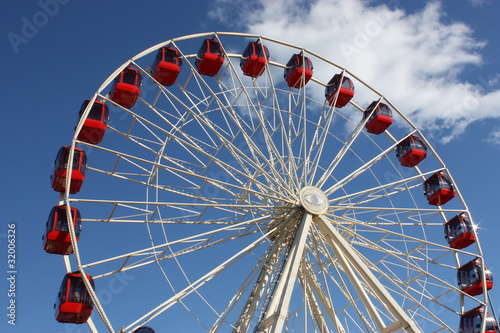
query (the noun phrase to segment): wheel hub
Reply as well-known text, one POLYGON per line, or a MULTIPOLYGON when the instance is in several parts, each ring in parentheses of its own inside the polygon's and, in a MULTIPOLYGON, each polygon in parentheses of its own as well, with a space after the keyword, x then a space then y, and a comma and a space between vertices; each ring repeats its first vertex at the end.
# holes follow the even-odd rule
POLYGON ((300 192, 300 202, 303 208, 309 213, 315 215, 320 215, 326 213, 328 209, 328 199, 324 192, 318 188, 313 186, 305 186, 300 192))

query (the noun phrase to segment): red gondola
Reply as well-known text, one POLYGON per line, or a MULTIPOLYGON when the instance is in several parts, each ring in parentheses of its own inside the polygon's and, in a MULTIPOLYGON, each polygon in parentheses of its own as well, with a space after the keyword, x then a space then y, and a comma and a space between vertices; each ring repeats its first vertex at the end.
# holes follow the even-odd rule
POLYGON ((397 145, 396 150, 396 156, 400 162, 401 166, 409 167, 413 167, 419 164, 422 160, 426 158, 427 152, 427 148, 423 141, 419 136, 412 134, 403 140, 397 145))
POLYGON ((384 132, 392 123, 392 112, 389 107, 385 104, 377 101, 373 101, 364 112, 363 116, 363 120, 367 119, 365 126, 368 132, 374 134, 380 134, 384 132))
POLYGON ((446 174, 442 172, 437 172, 427 179, 424 183, 424 194, 427 199, 429 204, 434 205, 443 205, 453 198, 455 197, 456 193, 452 184, 450 177, 446 174))
POLYGON ((475 242, 475 236, 473 230, 473 225, 469 217, 464 213, 462 213, 457 215, 448 221, 445 225, 445 236, 451 248, 460 249, 467 247, 475 242))
POLYGON ((255 78, 260 76, 264 72, 266 64, 268 63, 270 55, 266 46, 261 44, 259 41, 255 41, 248 44, 242 55, 240 62, 240 66, 242 70, 244 75, 249 76, 255 78))
POLYGON ((493 279, 491 273, 486 266, 483 266, 480 260, 476 258, 477 259, 472 260, 459 268, 457 274, 457 279, 459 288, 464 292, 472 296, 479 295, 483 293, 483 286, 486 286, 486 289, 489 290, 493 288, 493 279), (486 282, 484 284, 482 279, 483 273, 483 268, 486 282))
POLYGON ((351 100, 354 95, 354 86, 352 81, 347 77, 344 76, 343 78, 341 74, 335 74, 329 82, 325 90, 325 96, 329 104, 338 108, 342 108, 351 100))
POLYGON ((115 78, 115 82, 111 92, 111 96, 110 99, 125 108, 132 108, 135 104, 140 93, 140 87, 142 83, 142 76, 138 70, 130 66, 128 66, 115 78))
POLYGON ((134 332, 132 333, 155 333, 155 332, 152 328, 145 326, 141 327, 137 328, 139 329, 134 330, 134 332))
MULTIPOLYGON (((71 146, 65 146, 60 148, 54 163, 54 171, 51 178, 52 180, 52 188, 58 192, 65 192, 66 190, 67 164, 69 159, 71 146)), ((85 177, 87 158, 85 152, 81 149, 75 147, 73 157, 70 187, 69 192, 72 194, 79 192, 85 177)))
MULTIPOLYGON (((458 333, 480 333, 481 329, 484 312, 484 309, 481 305, 463 314, 460 319, 460 323, 458 333)), ((484 333, 498 333, 498 329, 497 324, 495 320, 491 314, 487 311, 485 321, 485 329, 484 333)))
POLYGON ((170 86, 174 84, 181 70, 182 62, 179 51, 169 46, 167 47, 163 47, 159 49, 154 63, 151 71, 153 78, 161 84, 165 86, 170 86))
POLYGON ((299 54, 295 54, 291 57, 286 66, 284 73, 284 77, 289 87, 297 88, 299 89, 306 85, 311 78, 313 74, 313 66, 311 61, 301 53, 299 54))
MULTIPOLYGON (((101 101, 95 100, 86 119, 85 120, 77 139, 91 144, 99 144, 102 140, 104 135, 107 128, 107 123, 109 119, 109 110, 106 104, 101 101)), ((91 100, 85 100, 82 105, 79 114, 80 118, 91 100)))
POLYGON ((217 40, 213 39, 205 39, 203 43, 196 56, 195 65, 199 74, 210 76, 214 76, 218 73, 224 62, 224 58, 222 46, 217 40))
MULTIPOLYGON (((91 315, 93 308, 93 304, 80 272, 67 273, 62 282, 61 286, 55 306, 56 310, 56 319, 58 322, 80 324, 85 323, 91 315)), ((91 276, 87 274, 87 277, 93 289, 95 289, 93 280, 91 276)))
MULTIPOLYGON (((72 254, 73 252, 68 225, 66 205, 60 205, 52 208, 46 224, 46 232, 43 239, 44 240, 43 244, 44 250, 48 253, 66 255, 72 254)), ((81 218, 79 210, 73 207, 70 207, 70 212, 75 232, 76 241, 78 241, 81 230, 81 218)))

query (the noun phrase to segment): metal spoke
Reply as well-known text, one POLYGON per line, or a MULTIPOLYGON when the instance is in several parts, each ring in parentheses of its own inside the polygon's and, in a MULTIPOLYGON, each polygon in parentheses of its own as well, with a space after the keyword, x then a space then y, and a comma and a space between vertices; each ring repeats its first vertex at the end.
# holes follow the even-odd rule
MULTIPOLYGON (((465 248, 453 248, 443 236, 443 225, 460 213, 472 216, 449 170, 435 150, 401 110, 356 75, 319 54, 290 43, 248 33, 212 32, 174 38, 146 49, 116 69, 91 98, 107 104, 111 115, 103 141, 95 145, 78 134, 87 129, 91 107, 86 107, 75 130, 65 176, 66 193, 61 193, 57 203, 81 210, 82 235, 68 209, 66 215, 73 254, 63 258, 67 272, 80 271, 98 281, 96 290, 88 290, 99 317, 88 321, 90 330, 115 332, 118 326, 131 333, 140 326, 167 327, 177 331, 238 332, 454 332, 466 310, 476 307, 492 310, 486 286, 479 295, 469 295, 456 282, 457 270, 467 262, 484 260, 476 227, 471 228, 475 243, 465 248), (141 93, 133 107, 123 107, 111 93, 115 79, 128 65, 142 75, 141 93), (430 205, 422 193, 424 181, 438 172, 448 173, 456 198, 447 205, 430 205), (183 63, 174 83, 162 85, 151 61, 164 46, 176 52, 183 63), (394 123, 379 135, 367 131, 371 117, 360 118, 371 100, 389 105, 394 123), (425 142, 427 158, 415 167, 402 167, 397 158, 404 141, 417 134, 425 142), (78 148, 87 152, 88 162, 82 191, 70 194, 74 151, 78 148), (295 87, 282 79, 298 53, 303 80, 308 58, 317 70, 305 86, 295 87), (242 75, 247 59, 242 47, 259 48, 263 45, 273 52, 271 59, 259 58, 262 72, 242 75), (334 105, 343 98, 340 87, 332 98, 328 81, 334 75, 352 80, 357 92, 345 106, 334 105), (212 54, 217 55, 219 42, 223 63, 214 76, 202 72, 199 47, 210 44, 212 54), (103 299, 124 276, 128 277, 112 304, 103 299)), ((89 280, 84 277, 86 289, 91 289, 89 280)))

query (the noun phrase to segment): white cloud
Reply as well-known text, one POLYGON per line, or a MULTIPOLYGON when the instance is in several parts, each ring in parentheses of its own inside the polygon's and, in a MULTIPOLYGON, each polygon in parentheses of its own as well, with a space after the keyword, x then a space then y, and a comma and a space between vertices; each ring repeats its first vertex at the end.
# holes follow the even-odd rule
POLYGON ((497 130, 489 134, 489 136, 486 140, 486 142, 488 142, 498 146, 499 148, 500 146, 500 128, 497 129, 497 130))
POLYGON ((464 69, 470 66, 480 66, 482 62, 480 53, 486 42, 474 39, 472 30, 462 22, 444 23, 439 2, 428 2, 422 11, 410 14, 401 9, 392 9, 384 5, 372 6, 367 1, 357 0, 344 1, 340 0, 287 0, 261 1, 218 0, 212 12, 213 16, 246 31, 294 43, 326 57, 345 68, 382 93, 402 111, 411 117, 412 121, 446 142, 464 132, 470 123, 483 119, 500 118, 500 90, 485 89, 481 86, 462 81, 464 69))
POLYGON ((488 4, 491 2, 488 0, 469 0, 467 1, 471 3, 471 5, 480 7, 486 4, 488 4))

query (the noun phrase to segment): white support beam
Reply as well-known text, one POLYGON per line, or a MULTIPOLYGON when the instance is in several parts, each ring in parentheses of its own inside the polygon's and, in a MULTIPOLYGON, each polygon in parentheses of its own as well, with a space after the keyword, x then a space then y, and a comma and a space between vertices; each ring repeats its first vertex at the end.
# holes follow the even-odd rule
POLYGON ((411 333, 422 332, 413 320, 411 320, 401 307, 356 253, 356 252, 351 246, 340 234, 333 226, 331 221, 322 216, 317 216, 314 221, 318 224, 329 244, 342 264, 344 270, 355 287, 367 310, 370 314, 377 325, 380 332, 388 332, 401 331, 411 333), (361 284, 360 278, 365 285, 369 287, 371 291, 379 300, 381 304, 394 318, 393 322, 386 326, 383 322, 361 284))
MULTIPOLYGON (((315 296, 312 291, 311 286, 304 279, 300 278, 299 279, 304 287, 307 303, 311 313, 311 319, 316 322, 320 333, 329 333, 328 327, 325 318, 322 314, 317 300, 315 296)), ((304 322, 306 322, 306 316, 304 316, 304 322)))
MULTIPOLYGON (((323 225, 319 225, 323 232, 328 243, 332 249, 337 259, 341 265, 343 270, 362 301, 371 318, 379 329, 381 331, 385 326, 385 325, 376 308, 362 284, 353 267, 351 262, 346 257, 343 250, 337 245, 336 237, 331 237, 326 229, 323 225)), ((339 233, 338 237, 341 238, 342 237, 339 233)))
MULTIPOLYGON (((336 328, 338 333, 344 333, 346 332, 334 310, 333 305, 331 301, 327 296, 325 292, 322 288, 317 276, 314 273, 309 265, 304 261, 301 266, 302 276, 304 280, 303 284, 308 286, 309 290, 310 288, 313 293, 313 297, 315 294, 319 299, 324 309, 324 313, 320 314, 323 321, 325 320, 325 316, 328 316, 336 328)), ((318 322, 319 328, 324 326, 318 322)))
POLYGON ((302 261, 306 241, 310 228, 312 220, 312 215, 305 212, 295 236, 283 269, 283 271, 267 309, 266 313, 258 329, 260 332, 273 333, 281 333, 288 313, 291 296, 296 281, 299 268, 302 261))
POLYGON ((251 322, 252 318, 254 318, 258 305, 262 298, 265 288, 269 281, 270 276, 272 269, 276 265, 279 258, 278 254, 282 248, 281 246, 276 246, 272 251, 266 261, 263 265, 256 282, 250 294, 246 304, 243 309, 235 326, 232 332, 235 333, 248 332, 251 322))

